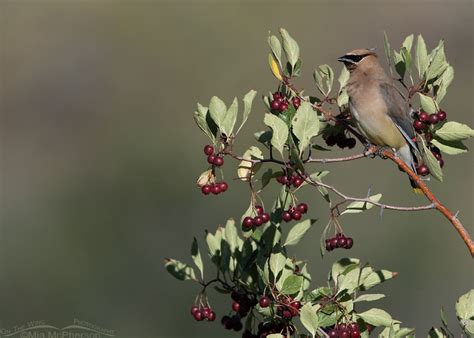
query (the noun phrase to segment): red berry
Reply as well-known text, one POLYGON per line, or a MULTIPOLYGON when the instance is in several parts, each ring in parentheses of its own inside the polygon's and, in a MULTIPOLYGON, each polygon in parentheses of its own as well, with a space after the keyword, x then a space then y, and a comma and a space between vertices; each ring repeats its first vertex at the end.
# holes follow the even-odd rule
POLYGON ((257 215, 262 215, 264 212, 264 208, 261 206, 257 205, 256 207, 255 205, 255 209, 257 213, 257 215))
POLYGON ((347 147, 350 149, 354 148, 356 144, 356 139, 354 138, 348 138, 346 142, 347 147))
POLYGON ((288 104, 289 103, 285 101, 281 103, 280 104, 280 109, 279 107, 280 112, 283 112, 287 110, 289 106, 288 104))
POLYGON ((302 217, 302 215, 300 211, 294 210, 291 214, 292 218, 295 220, 300 220, 302 217))
POLYGON ((223 316, 221 320, 221 323, 224 325, 230 321, 232 319, 228 316, 223 316))
POLYGON ((233 302, 232 305, 232 310, 236 312, 239 312, 240 308, 240 303, 236 302, 233 302))
POLYGON ((433 125, 437 124, 439 122, 439 118, 437 114, 431 114, 429 117, 429 123, 433 125))
POLYGON ((338 238, 334 237, 330 239, 330 243, 333 250, 334 249, 338 247, 338 238))
POLYGON ((413 128, 414 126, 415 130, 419 131, 423 130, 425 126, 423 122, 419 120, 415 120, 413 123, 413 128))
POLYGON ((293 318, 292 317, 292 315, 290 311, 286 310, 284 310, 283 313, 283 317, 287 319, 293 318))
POLYGON ((339 332, 335 329, 331 329, 328 334, 330 336, 328 337, 334 338, 338 338, 339 336, 339 332))
POLYGON ((429 174, 429 169, 427 165, 423 164, 419 166, 415 169, 417 169, 417 173, 422 176, 425 176, 429 174))
POLYGON ((420 111, 418 115, 418 119, 422 122, 428 122, 429 118, 429 114, 423 111, 420 111))
POLYGON ((208 318, 211 312, 212 311, 208 308, 204 308, 201 310, 201 314, 203 318, 208 318))
POLYGON ((292 103, 295 108, 298 109, 301 103, 301 101, 299 97, 295 97, 292 99, 292 103))
POLYGON ((331 240, 330 239, 326 239, 325 242, 327 252, 328 251, 332 251, 333 249, 331 244, 331 240))
POLYGON ((304 214, 308 211, 308 207, 306 203, 301 203, 297 206, 297 209, 300 213, 304 214))
POLYGON ((200 311, 200 310, 198 306, 192 306, 191 309, 191 313, 193 316, 196 312, 200 311))
POLYGON ((267 223, 270 219, 270 215, 267 213, 263 213, 261 216, 264 223, 267 223))
POLYGON ((426 132, 424 135, 426 142, 431 142, 431 141, 433 138, 433 136, 431 132, 426 132))
POLYGON ((221 192, 225 192, 228 188, 228 184, 225 182, 220 182, 219 185, 221 192))
POLYGON ((211 186, 211 190, 212 194, 217 195, 220 193, 221 193, 220 185, 218 184, 214 184, 211 186))
POLYGON ((301 302, 299 301, 295 301, 291 302, 290 306, 296 309, 300 309, 301 307, 301 302))
POLYGON ((214 147, 210 145, 206 145, 204 148, 204 154, 207 155, 212 155, 214 152, 214 147))
POLYGON ((432 153, 437 160, 438 160, 442 159, 442 155, 439 153, 432 150, 432 153))
POLYGON ((446 112, 445 112, 441 110, 437 113, 437 114, 439 121, 444 121, 447 117, 447 116, 446 112))
POLYGON ((272 110, 280 110, 280 103, 278 101, 274 100, 272 102, 271 100, 270 106, 272 110))
POLYGON ((349 323, 348 326, 347 326, 350 331, 359 331, 359 327, 358 327, 357 323, 356 323, 352 322, 354 323, 349 323))
POLYGON ((243 228, 247 229, 251 229, 253 225, 253 219, 250 217, 245 217, 242 223, 243 228))
POLYGON ((441 168, 445 167, 444 166, 444 161, 441 157, 439 160, 438 158, 438 162, 441 168))
POLYGON ((345 237, 343 233, 337 233, 335 237, 338 238, 340 238, 345 237))
POLYGON ((211 154, 211 155, 208 156, 207 160, 209 164, 214 164, 214 162, 216 158, 216 156, 211 154))
POLYGON ((338 247, 343 248, 346 246, 346 242, 347 242, 345 237, 340 237, 339 239, 338 237, 337 243, 338 247))
POLYGON ((224 160, 223 157, 217 156, 214 159, 213 164, 218 167, 222 166, 224 164, 224 160))
POLYGON ((199 311, 195 313, 194 312, 193 316, 196 321, 201 321, 203 320, 202 313, 199 311))
POLYGON ((261 216, 256 216, 253 220, 253 225, 257 226, 255 227, 261 226, 264 222, 261 216))
POLYGON ((207 318, 208 321, 214 321, 216 318, 216 313, 213 311, 211 311, 207 318))
POLYGON ((347 329, 343 329, 339 331, 339 337, 342 338, 350 338, 350 333, 347 329))
POLYGON ((211 186, 209 185, 205 185, 201 187, 201 192, 205 195, 209 195, 211 192, 211 186))
POLYGON ((353 338, 360 338, 360 336, 361 336, 359 331, 351 331, 351 333, 350 337, 353 338))
POLYGON ((292 220, 292 216, 291 215, 288 211, 284 211, 282 214, 282 219, 286 222, 290 222, 292 220))
POLYGON ((347 237, 349 238, 346 238, 346 241, 345 248, 348 249, 352 248, 353 244, 353 239, 351 237, 347 237))
POLYGON ((296 177, 293 182, 294 187, 299 188, 297 187, 301 186, 304 181, 302 178, 298 177, 296 177))
POLYGON ((272 94, 274 100, 280 99, 282 98, 282 94, 280 92, 276 92, 272 94))
POLYGON ((265 308, 269 306, 271 302, 269 297, 265 296, 261 297, 259 302, 260 306, 260 307, 265 308))

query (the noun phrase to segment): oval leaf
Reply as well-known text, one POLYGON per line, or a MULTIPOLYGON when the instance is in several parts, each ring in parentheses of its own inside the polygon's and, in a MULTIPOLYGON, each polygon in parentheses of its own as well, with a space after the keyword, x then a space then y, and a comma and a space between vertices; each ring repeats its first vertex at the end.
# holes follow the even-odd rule
POLYGON ((357 317, 361 318, 367 323, 377 327, 378 326, 390 327, 392 324, 393 320, 391 316, 385 311, 380 309, 374 308, 369 310, 362 313, 357 313, 357 317))
POLYGON ((301 239, 311 227, 311 225, 316 221, 314 220, 307 219, 293 226, 291 230, 289 231, 288 235, 284 244, 284 246, 289 246, 298 244, 301 239))
POLYGON ((445 123, 442 127, 435 131, 435 135, 446 141, 455 141, 464 140, 473 136, 474 136, 474 130, 469 127, 468 125, 460 123, 454 121, 450 121, 445 123))
POLYGON ((272 129, 272 135, 271 142, 272 146, 276 148, 280 153, 283 157, 284 146, 288 138, 288 127, 286 123, 278 117, 270 113, 266 113, 264 119, 264 123, 272 129))
POLYGON ((296 113, 292 120, 293 132, 299 141, 299 146, 300 154, 303 153, 306 148, 309 144, 312 137, 318 135, 319 129, 319 120, 316 113, 309 102, 303 102, 296 112, 296 113))

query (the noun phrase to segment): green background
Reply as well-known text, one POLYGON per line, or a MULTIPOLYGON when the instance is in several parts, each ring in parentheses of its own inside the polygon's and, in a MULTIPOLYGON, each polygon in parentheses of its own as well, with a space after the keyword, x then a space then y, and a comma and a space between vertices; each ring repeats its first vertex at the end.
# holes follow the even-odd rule
MULTIPOLYGON (((474 125, 472 104, 473 80, 473 1, 397 1, 259 2, 203 1, 4 1, 0 2, 1 141, 0 328, 10 328, 38 318, 58 327, 69 325, 74 317, 116 331, 118 337, 211 337, 238 336, 223 330, 219 323, 195 323, 188 312, 198 290, 195 284, 175 281, 162 267, 164 256, 188 260, 191 241, 231 216, 238 218, 247 207, 249 194, 244 184, 232 183, 228 192, 218 197, 203 197, 195 186, 195 179, 207 166, 201 149, 207 140, 194 124, 192 116, 197 101, 207 105, 211 96, 218 95, 229 103, 233 96, 242 97, 251 87, 259 92, 250 118, 235 149, 242 153, 253 141, 252 132, 263 129, 263 107, 259 95, 277 87, 267 65, 267 34, 285 26, 300 44, 304 76, 295 83, 309 94, 316 91, 311 72, 317 64, 328 63, 340 72, 336 57, 353 48, 377 47, 381 53, 384 29, 396 48, 409 33, 422 33, 431 49, 441 37, 446 40, 447 57, 456 70, 455 79, 442 105, 450 119, 474 125)), ((440 325, 439 308, 445 306, 450 324, 459 337, 460 331, 454 317, 454 302, 474 284, 473 263, 462 241, 449 223, 437 212, 404 213, 386 211, 381 219, 377 210, 341 218, 346 232, 356 240, 351 252, 333 252, 321 260, 319 253, 319 237, 329 212, 320 195, 308 188, 300 196, 310 204, 310 215, 321 219, 293 253, 308 260, 315 284, 323 282, 331 262, 347 254, 399 273, 399 277, 376 290, 390 296, 377 304, 424 336, 431 325, 440 325)), ((411 194, 407 179, 388 161, 366 159, 345 164, 314 165, 314 170, 325 168, 332 171, 326 180, 350 194, 364 197, 369 187, 384 194, 383 202, 404 205, 425 204, 424 198, 411 194)), ((429 182, 434 192, 454 211, 458 210, 467 229, 473 234, 473 155, 445 156, 445 183, 429 182)), ((212 293, 211 303, 222 316, 230 307, 230 299, 212 293)), ((235 175, 235 164, 228 160, 224 168, 229 182, 235 175)), ((263 195, 268 204, 273 197, 272 188, 263 195)), ((351 153, 347 151, 328 154, 332 156, 351 153)))

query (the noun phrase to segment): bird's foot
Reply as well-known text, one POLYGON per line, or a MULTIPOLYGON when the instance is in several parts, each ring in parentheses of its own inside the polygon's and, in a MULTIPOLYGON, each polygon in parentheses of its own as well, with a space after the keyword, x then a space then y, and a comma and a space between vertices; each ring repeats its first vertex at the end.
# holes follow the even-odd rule
POLYGON ((382 158, 383 159, 387 159, 388 157, 384 155, 384 152, 388 150, 392 150, 390 149, 392 148, 384 146, 380 146, 380 148, 379 146, 375 152, 375 156, 376 155, 382 158))
POLYGON ((374 145, 373 145, 370 143, 366 143, 364 146, 364 150, 363 152, 364 156, 374 158, 376 157, 376 153, 374 151, 374 145))

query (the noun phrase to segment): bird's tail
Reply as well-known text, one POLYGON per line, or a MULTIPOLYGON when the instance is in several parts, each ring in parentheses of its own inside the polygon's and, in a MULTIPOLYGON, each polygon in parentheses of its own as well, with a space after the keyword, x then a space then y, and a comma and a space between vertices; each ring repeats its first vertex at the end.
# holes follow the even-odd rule
MULTIPOLYGON (((415 172, 416 172, 415 163, 416 160, 417 162, 417 158, 416 154, 411 153, 415 150, 408 145, 410 144, 406 144, 406 145, 400 148, 398 152, 401 159, 415 172)), ((422 190, 418 186, 415 181, 410 178, 410 182, 413 192, 417 194, 423 194, 422 190)))
POLYGON ((410 182, 412 189, 413 192, 418 195, 422 195, 423 193, 423 192, 419 187, 415 181, 410 178, 410 182))

